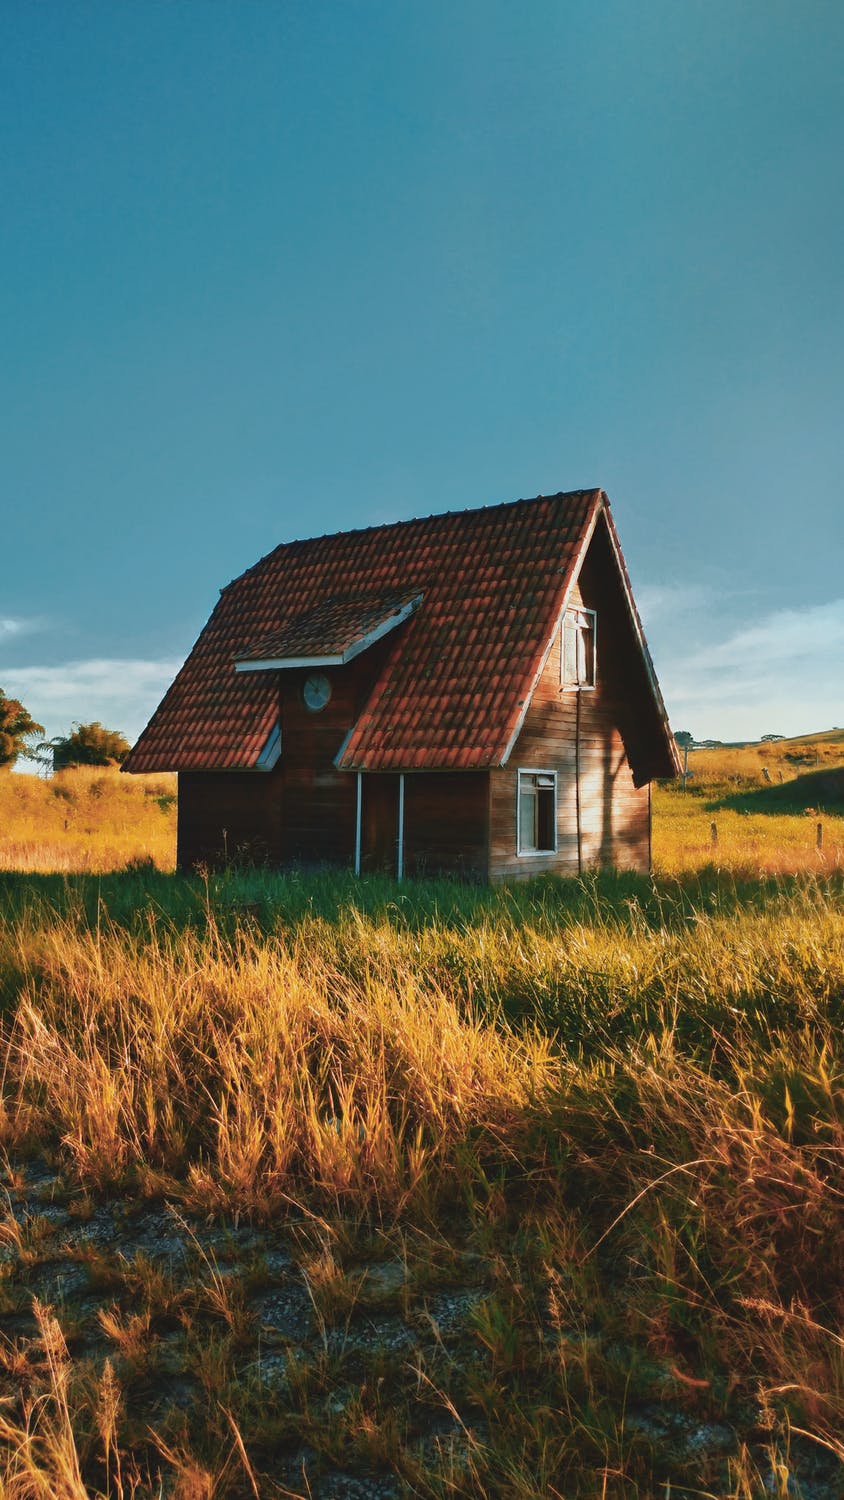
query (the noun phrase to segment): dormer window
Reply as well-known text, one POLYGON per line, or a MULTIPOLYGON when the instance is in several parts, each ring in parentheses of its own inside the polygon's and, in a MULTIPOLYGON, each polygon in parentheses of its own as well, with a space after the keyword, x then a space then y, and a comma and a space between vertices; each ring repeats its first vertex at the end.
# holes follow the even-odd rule
POLYGON ((568 689, 591 689, 595 687, 596 677, 596 611, 581 607, 575 607, 566 611, 563 621, 561 663, 561 687, 568 689))

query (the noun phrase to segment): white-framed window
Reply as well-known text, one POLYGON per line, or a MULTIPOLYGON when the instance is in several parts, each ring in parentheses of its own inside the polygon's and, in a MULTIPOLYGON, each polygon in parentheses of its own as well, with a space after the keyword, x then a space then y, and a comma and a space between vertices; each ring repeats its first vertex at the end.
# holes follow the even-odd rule
POLYGON ((566 688, 591 689, 595 687, 596 677, 596 611, 578 606, 568 609, 564 615, 562 629, 561 674, 561 687, 566 688))
POLYGON ((527 769, 518 771, 517 806, 517 854, 522 855, 533 855, 557 852, 557 776, 555 771, 527 769))

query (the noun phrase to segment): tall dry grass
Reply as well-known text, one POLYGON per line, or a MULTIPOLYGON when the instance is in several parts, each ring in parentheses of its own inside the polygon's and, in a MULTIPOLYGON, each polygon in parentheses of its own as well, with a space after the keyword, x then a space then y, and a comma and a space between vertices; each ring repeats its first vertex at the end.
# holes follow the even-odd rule
POLYGON ((622 1431, 608 1428, 619 1382, 605 1349, 616 1342, 658 1375, 635 1375, 673 1401, 703 1400, 709 1413, 761 1401, 774 1442, 799 1429, 838 1453, 844 1422, 844 1073, 838 1044, 844 1011, 844 917, 840 885, 806 881, 750 900, 733 891, 695 905, 684 890, 652 888, 652 901, 611 901, 594 885, 580 909, 567 908, 552 884, 543 901, 457 893, 451 914, 406 904, 366 913, 341 888, 333 920, 315 910, 301 881, 294 916, 291 885, 241 878, 197 888, 191 920, 173 921, 154 898, 129 926, 114 922, 102 902, 90 916, 69 890, 63 916, 37 890, 0 927, 0 966, 9 1003, 2 1038, 2 1143, 8 1152, 53 1151, 89 1193, 164 1194, 187 1210, 274 1222, 291 1214, 436 1237, 469 1231, 501 1267, 498 1291, 476 1320, 476 1336, 501 1376, 478 1397, 498 1437, 449 1493, 527 1496, 547 1459, 547 1492, 605 1444, 605 1470, 635 1473, 622 1431), (539 1363, 523 1367, 518 1351, 524 1339, 538 1340, 539 1363), (251 890, 250 916, 236 914, 244 891, 251 890))

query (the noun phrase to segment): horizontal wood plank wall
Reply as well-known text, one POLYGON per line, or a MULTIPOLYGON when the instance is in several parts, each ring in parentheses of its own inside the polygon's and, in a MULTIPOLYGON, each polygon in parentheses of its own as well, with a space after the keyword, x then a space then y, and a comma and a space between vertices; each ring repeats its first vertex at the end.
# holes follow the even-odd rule
POLYGON ((283 809, 283 783, 279 766, 269 772, 180 772, 178 778, 177 858, 179 869, 190 870, 198 863, 214 865, 240 860, 245 863, 272 863, 277 862, 283 809))
POLYGON ((405 776, 405 823, 404 846, 405 870, 410 875, 421 877, 443 874, 456 875, 473 880, 486 880, 488 870, 488 772, 444 772, 440 773, 412 773, 405 776))
POLYGON ((576 693, 560 687, 561 634, 558 630, 521 732, 506 767, 493 771, 490 777, 490 876, 493 880, 530 878, 543 873, 577 874, 579 869, 577 827, 577 701, 580 697, 579 731, 581 860, 583 870, 607 865, 646 871, 649 867, 649 789, 635 787, 620 725, 635 722, 635 705, 628 701, 631 689, 619 664, 625 626, 616 596, 619 587, 609 557, 590 549, 570 601, 597 610, 597 680, 595 689, 576 693), (516 848, 517 770, 555 770, 557 774, 557 852, 519 856, 516 848))

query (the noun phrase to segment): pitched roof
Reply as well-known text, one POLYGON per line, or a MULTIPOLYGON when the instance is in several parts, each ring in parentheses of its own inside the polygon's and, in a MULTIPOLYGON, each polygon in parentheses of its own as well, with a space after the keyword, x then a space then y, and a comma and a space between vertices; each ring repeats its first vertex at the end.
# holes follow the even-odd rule
POLYGON ((398 605, 421 593, 421 605, 392 634, 381 669, 338 762, 344 770, 399 770, 491 767, 503 763, 523 717, 555 626, 599 512, 608 506, 602 491, 567 493, 282 544, 224 589, 209 622, 125 764, 130 771, 256 768, 278 717, 278 677, 274 671, 236 671, 235 664, 277 648, 280 656, 337 655, 398 605))

